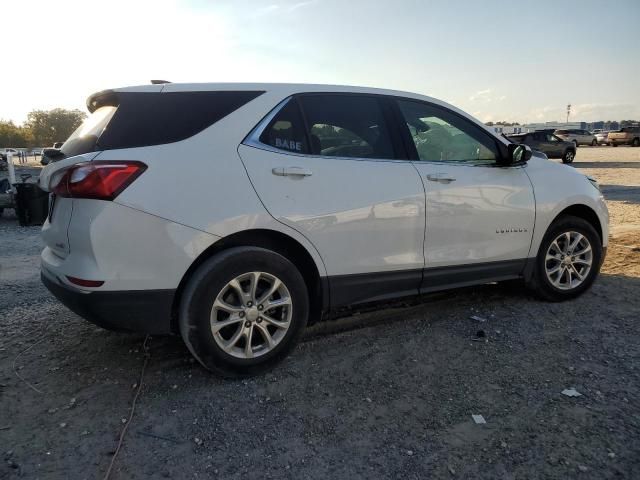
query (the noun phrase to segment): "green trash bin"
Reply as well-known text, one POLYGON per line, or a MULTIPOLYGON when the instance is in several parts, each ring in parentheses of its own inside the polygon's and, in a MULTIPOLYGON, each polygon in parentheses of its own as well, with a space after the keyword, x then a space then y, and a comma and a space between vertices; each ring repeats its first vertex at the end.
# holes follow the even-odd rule
POLYGON ((15 201, 16 207, 15 206, 20 226, 27 226, 42 225, 45 221, 48 215, 49 197, 48 193, 39 188, 38 184, 24 182, 14 184, 16 191, 15 201))

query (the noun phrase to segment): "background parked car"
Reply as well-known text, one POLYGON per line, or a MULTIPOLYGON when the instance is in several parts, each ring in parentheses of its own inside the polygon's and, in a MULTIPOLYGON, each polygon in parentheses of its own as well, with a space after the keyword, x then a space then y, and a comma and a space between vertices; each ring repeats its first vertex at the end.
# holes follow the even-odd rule
POLYGON ((574 129, 558 129, 553 133, 560 138, 565 141, 573 142, 576 148, 580 145, 589 145, 593 146, 597 145, 597 140, 595 136, 590 132, 586 130, 574 129))
POLYGON ((516 143, 524 144, 529 146, 533 149, 546 154, 548 158, 561 158, 564 163, 572 163, 575 158, 576 152, 576 147, 574 142, 565 141, 554 134, 552 130, 541 130, 527 133, 507 136, 508 139, 516 143))
POLYGON ((625 127, 617 131, 613 131, 608 134, 608 140, 609 144, 613 146, 624 145, 631 145, 635 147, 640 146, 640 127, 625 127))
POLYGON ((55 142, 52 147, 42 149, 40 163, 45 166, 52 162, 60 159, 65 156, 59 151, 64 142, 55 142))
POLYGON ((7 159, 7 154, 10 153, 17 157, 19 154, 19 150, 14 148, 5 148, 1 150, 0 151, 0 155, 2 159, 6 161, 7 159))
POLYGON ((609 130, 601 130, 599 131, 594 133, 595 136, 598 144, 601 145, 607 145, 609 144, 608 139, 609 130))

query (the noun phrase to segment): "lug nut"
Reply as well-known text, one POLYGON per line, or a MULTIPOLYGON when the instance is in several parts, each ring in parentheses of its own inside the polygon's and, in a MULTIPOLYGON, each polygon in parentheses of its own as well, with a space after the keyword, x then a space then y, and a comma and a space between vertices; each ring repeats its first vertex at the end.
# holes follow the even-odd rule
POLYGON ((250 300, 248 303, 247 301, 247 306, 250 307, 254 306, 253 305, 253 304, 250 300))
POLYGON ((248 328, 251 326, 251 321, 246 321, 245 323, 245 327, 248 328))
POLYGON ((264 305, 258 305, 257 309, 260 311, 262 311, 264 307, 262 306, 264 305))
POLYGON ((256 321, 258 324, 261 323, 262 323, 262 319, 263 318, 259 317, 258 318, 256 321))
POLYGON ((244 311, 240 311, 239 313, 239 317, 242 318, 244 318, 245 314, 245 312, 244 311))

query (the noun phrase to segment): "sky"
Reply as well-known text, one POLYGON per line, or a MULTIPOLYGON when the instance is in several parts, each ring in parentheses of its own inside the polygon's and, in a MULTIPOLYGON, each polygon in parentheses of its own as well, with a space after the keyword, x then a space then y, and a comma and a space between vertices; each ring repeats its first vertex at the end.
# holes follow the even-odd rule
POLYGON ((3 71, 0 75, 0 119, 22 123, 30 110, 60 107, 85 109, 85 99, 92 93, 103 89, 150 83, 151 78, 179 82, 279 82, 359 85, 403 90, 429 95, 449 102, 485 121, 517 121, 521 123, 565 120, 567 103, 572 105, 571 121, 640 119, 640 0, 608 2, 585 0, 524 1, 426 0, 152 0, 1 0, 0 7, 3 71))

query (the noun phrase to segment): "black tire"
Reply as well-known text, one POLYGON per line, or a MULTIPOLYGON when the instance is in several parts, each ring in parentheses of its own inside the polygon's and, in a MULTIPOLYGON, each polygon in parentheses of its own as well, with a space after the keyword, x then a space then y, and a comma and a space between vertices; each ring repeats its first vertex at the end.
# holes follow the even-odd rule
POLYGON ((207 260, 194 272, 187 285, 180 301, 179 320, 180 333, 187 347, 196 359, 206 368, 225 377, 236 377, 256 374, 265 371, 287 356, 299 340, 306 326, 309 314, 309 304, 308 291, 302 276, 294 264, 280 254, 259 247, 236 247, 224 251, 207 260), (243 274, 254 271, 267 273, 280 279, 291 295, 292 315, 288 330, 272 350, 253 358, 237 358, 224 351, 217 343, 211 330, 210 317, 214 301, 230 281, 243 274))
POLYGON ((618 145, 617 143, 613 142, 611 144, 612 147, 617 147, 618 145))
POLYGON ((533 274, 527 285, 537 296, 545 300, 555 302, 576 298, 583 293, 591 286, 599 272, 603 258, 603 252, 602 241, 599 235, 591 224, 582 218, 567 215, 559 218, 550 226, 542 240, 535 262, 533 274), (563 290, 553 285, 546 274, 546 255, 551 243, 563 233, 568 231, 577 232, 585 236, 590 243, 592 254, 592 265, 584 281, 573 289, 563 290))
POLYGON ((568 148, 563 155, 562 158, 563 163, 568 164, 573 163, 575 156, 576 155, 575 150, 568 148))
POLYGON ((596 139, 593 139, 591 143, 591 146, 595 146, 594 147, 598 145, 598 143, 596 139))
POLYGON ((579 146, 578 141, 576 140, 573 141, 575 149, 577 149, 579 146))
POLYGON ((632 141, 632 146, 635 147, 639 147, 640 145, 640 138, 634 138, 633 143, 632 141))

